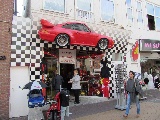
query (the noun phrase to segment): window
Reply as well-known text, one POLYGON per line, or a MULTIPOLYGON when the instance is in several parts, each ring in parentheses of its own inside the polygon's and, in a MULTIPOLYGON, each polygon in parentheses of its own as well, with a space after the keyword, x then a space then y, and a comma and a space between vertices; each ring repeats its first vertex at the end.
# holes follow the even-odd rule
POLYGON ((139 26, 140 28, 143 23, 143 18, 142 7, 142 3, 138 1, 137 2, 137 21, 140 26, 139 26))
POLYGON ((66 24, 62 26, 62 28, 71 29, 72 28, 72 24, 66 24))
POLYGON ((23 2, 25 1, 21 0, 14 0, 14 15, 19 16, 23 16, 24 8, 24 3, 23 2))
POLYGON ((93 15, 94 17, 92 10, 92 1, 94 0, 76 0, 76 19, 84 21, 88 21, 89 22, 94 21, 93 15))
POLYGON ((43 8, 46 10, 56 11, 61 12, 63 12, 64 14, 65 10, 65 0, 44 0, 44 4, 43 8))
POLYGON ((147 10, 148 24, 149 30, 160 30, 160 6, 156 6, 152 4, 148 3, 147 4, 146 6, 147 10))
POLYGON ((77 23, 79 24, 74 24, 74 27, 72 29, 80 31, 90 32, 89 28, 83 24, 77 23))
POLYGON ((87 11, 91 11, 92 7, 91 9, 91 2, 92 4, 91 0, 77 0, 77 6, 79 10, 87 11))
POLYGON ((113 20, 114 18, 114 4, 112 0, 101 0, 101 16, 102 20, 109 21, 113 20))
POLYGON ((132 4, 132 0, 126 0, 127 12, 127 16, 129 24, 133 23, 133 11, 132 4))

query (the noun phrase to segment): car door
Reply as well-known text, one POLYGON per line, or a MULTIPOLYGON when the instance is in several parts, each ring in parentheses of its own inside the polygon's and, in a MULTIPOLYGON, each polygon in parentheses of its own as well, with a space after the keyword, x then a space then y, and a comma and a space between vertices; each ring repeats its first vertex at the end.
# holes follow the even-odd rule
POLYGON ((98 39, 98 34, 93 33, 85 24, 81 24, 83 25, 83 31, 87 32, 86 33, 86 38, 85 36, 86 40, 87 41, 85 41, 87 45, 91 46, 95 46, 96 43, 97 45, 97 39, 98 41, 97 37, 98 39))
POLYGON ((87 31, 86 33, 83 29, 83 27, 81 23, 75 23, 74 25, 73 23, 72 29, 74 32, 74 36, 75 38, 74 43, 81 45, 87 45, 86 41, 87 39, 87 31))

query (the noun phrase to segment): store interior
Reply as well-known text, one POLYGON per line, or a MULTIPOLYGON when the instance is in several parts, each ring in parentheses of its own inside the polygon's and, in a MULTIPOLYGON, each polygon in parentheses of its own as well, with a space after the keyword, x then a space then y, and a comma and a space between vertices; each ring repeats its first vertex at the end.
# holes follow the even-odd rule
POLYGON ((54 78, 56 70, 57 71, 58 71, 63 78, 64 80, 64 82, 62 86, 63 88, 67 88, 70 92, 72 94, 71 84, 67 82, 73 77, 73 73, 74 69, 78 69, 79 74, 81 78, 80 84, 81 82, 81 88, 80 95, 83 96, 102 96, 101 86, 100 81, 100 62, 104 54, 104 52, 100 51, 94 51, 80 50, 76 50, 76 64, 66 63, 59 63, 59 49, 53 48, 44 48, 44 56, 46 60, 47 64, 47 73, 45 81, 48 86, 47 91, 47 96, 49 97, 53 97, 55 94, 54 88, 52 86, 52 79, 54 78))

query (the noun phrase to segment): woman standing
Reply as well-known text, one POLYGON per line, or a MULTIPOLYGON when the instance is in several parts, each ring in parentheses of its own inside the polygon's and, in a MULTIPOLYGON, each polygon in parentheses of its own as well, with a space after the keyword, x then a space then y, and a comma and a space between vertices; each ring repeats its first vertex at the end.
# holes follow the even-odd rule
POLYGON ((72 83, 72 88, 74 93, 75 99, 74 105, 75 104, 79 104, 80 103, 79 100, 80 88, 81 90, 80 81, 80 76, 78 74, 78 70, 74 70, 74 74, 73 78, 67 83, 72 83))
POLYGON ((131 102, 135 102, 136 100, 137 112, 137 116, 135 117, 139 117, 140 115, 140 104, 138 95, 142 93, 142 90, 140 84, 139 86, 139 81, 134 78, 135 75, 133 71, 130 71, 129 74, 129 78, 126 85, 127 97, 127 105, 125 115, 122 116, 126 118, 126 116, 127 118, 129 113, 131 102))

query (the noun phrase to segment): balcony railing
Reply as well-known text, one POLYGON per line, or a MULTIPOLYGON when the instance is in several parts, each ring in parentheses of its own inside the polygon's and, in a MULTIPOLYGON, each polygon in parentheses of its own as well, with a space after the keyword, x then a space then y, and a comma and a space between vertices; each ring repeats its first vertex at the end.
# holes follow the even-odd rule
POLYGON ((78 9, 76 9, 76 20, 79 20, 87 22, 94 22, 94 14, 90 11, 86 11, 78 9))

